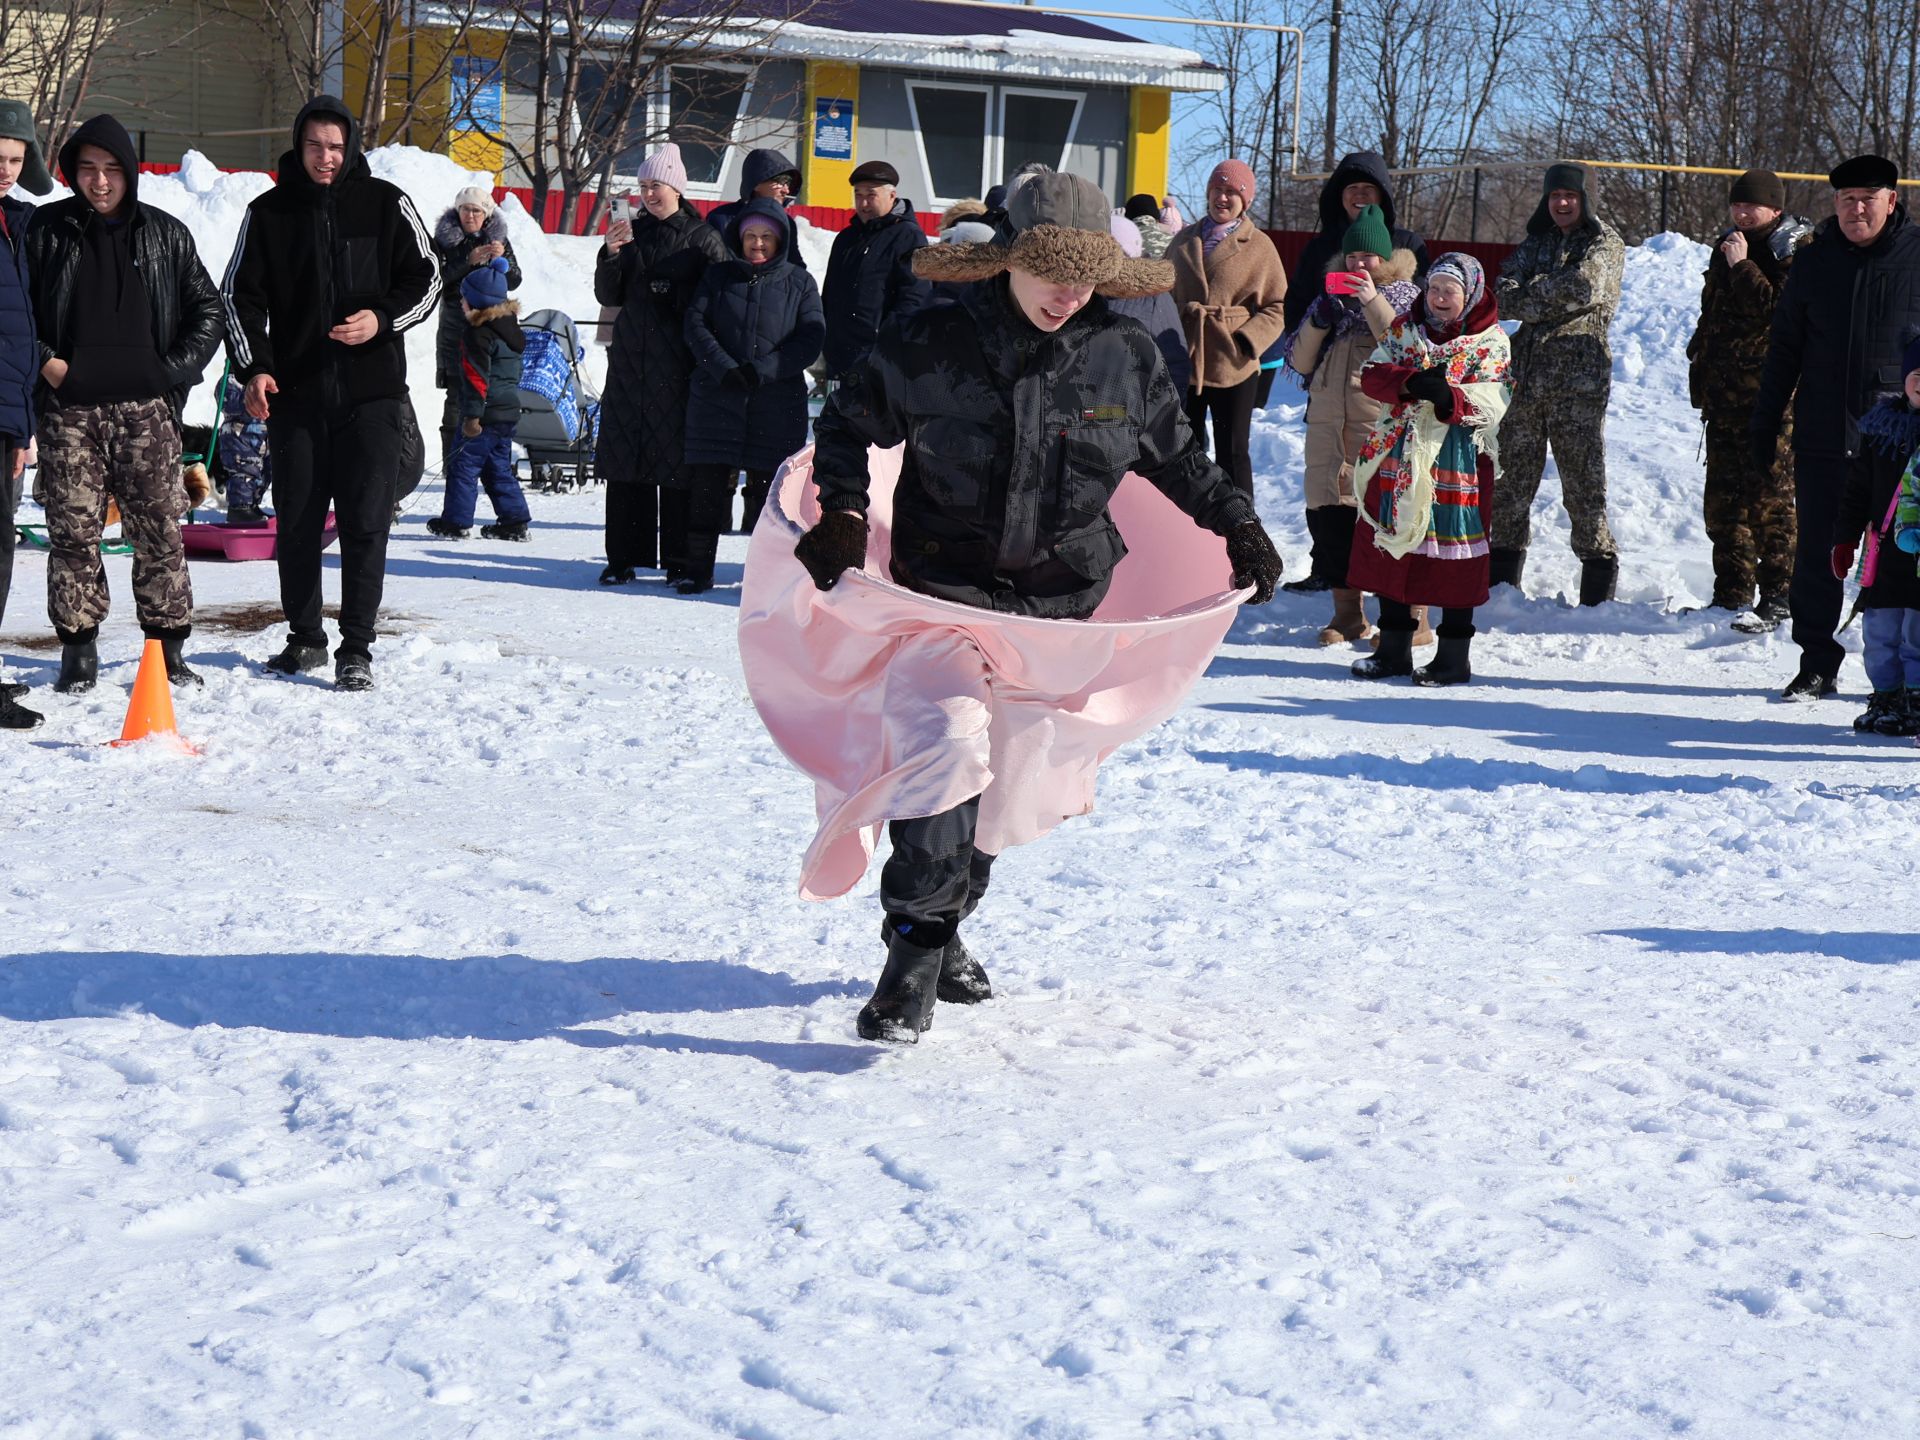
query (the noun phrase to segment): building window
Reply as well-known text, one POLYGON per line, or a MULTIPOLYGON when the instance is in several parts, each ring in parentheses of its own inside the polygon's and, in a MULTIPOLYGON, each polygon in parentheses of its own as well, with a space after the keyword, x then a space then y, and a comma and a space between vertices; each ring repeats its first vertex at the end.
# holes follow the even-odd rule
POLYGON ((669 84, 668 137, 679 145, 690 185, 704 188, 718 185, 735 129, 750 87, 747 71, 704 67, 672 66, 669 84))
POLYGON ((940 206, 962 198, 982 196, 991 183, 987 178, 991 147, 989 112, 990 91, 984 87, 968 87, 910 82, 907 89, 925 170, 934 191, 929 202, 940 206))
POLYGON ((1001 92, 1001 114, 1002 174, 1011 175, 1023 165, 1037 160, 1057 171, 1067 168, 1067 155, 1075 137, 1083 97, 1070 93, 1003 88, 1001 92))

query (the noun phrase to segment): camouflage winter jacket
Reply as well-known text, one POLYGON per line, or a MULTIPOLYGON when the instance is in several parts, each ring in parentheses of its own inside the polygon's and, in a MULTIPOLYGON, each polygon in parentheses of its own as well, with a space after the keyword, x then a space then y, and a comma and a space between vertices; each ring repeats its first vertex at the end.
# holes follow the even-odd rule
POLYGON ((869 448, 905 445, 892 513, 892 573, 897 582, 924 593, 985 609, 1055 618, 1085 618, 1098 606, 1126 549, 1107 504, 1129 470, 1149 480, 1202 526, 1219 534, 1257 518, 1252 503, 1196 442, 1158 348, 1140 324, 1115 314, 1097 297, 1056 332, 1044 335, 1017 313, 1004 277, 968 285, 959 303, 931 305, 883 331, 873 352, 833 394, 815 425, 814 473, 822 508, 866 512, 869 448))
POLYGON ((1589 218, 1569 234, 1554 227, 1530 234, 1505 261, 1493 291, 1501 317, 1522 322, 1512 339, 1512 365, 1518 397, 1531 392, 1551 396, 1605 396, 1610 387, 1612 361, 1607 332, 1620 300, 1625 248, 1620 234, 1603 221, 1589 218))
POLYGON ((1708 422, 1745 428, 1750 420, 1769 346, 1774 310, 1797 251, 1813 237, 1812 225, 1801 217, 1785 215, 1767 231, 1749 235, 1749 257, 1732 266, 1718 247, 1731 232, 1724 232, 1715 243, 1705 275, 1699 323, 1688 345, 1690 400, 1708 422))

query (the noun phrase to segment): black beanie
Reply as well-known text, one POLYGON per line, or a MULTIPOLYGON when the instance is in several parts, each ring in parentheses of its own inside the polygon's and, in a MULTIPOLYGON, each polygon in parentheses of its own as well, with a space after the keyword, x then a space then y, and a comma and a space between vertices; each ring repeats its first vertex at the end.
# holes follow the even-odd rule
POLYGON ((1124 208, 1124 217, 1131 220, 1151 217, 1157 220, 1162 207, 1156 198, 1143 192, 1132 196, 1126 202, 1124 208))
POLYGON ((1783 212, 1786 208, 1783 182, 1770 170, 1752 169, 1745 172, 1734 181, 1729 194, 1728 204, 1748 203, 1757 205, 1783 212))
POLYGON ((1891 189, 1897 188, 1899 177, 1898 167, 1892 161, 1877 155, 1868 154, 1856 156, 1844 161, 1830 173, 1829 184, 1836 190, 1860 188, 1891 189))

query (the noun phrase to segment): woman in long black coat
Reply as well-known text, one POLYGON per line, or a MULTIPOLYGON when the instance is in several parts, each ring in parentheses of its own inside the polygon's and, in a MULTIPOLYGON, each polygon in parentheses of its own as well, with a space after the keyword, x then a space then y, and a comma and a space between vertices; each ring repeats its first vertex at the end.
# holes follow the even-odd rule
POLYGON ((596 471, 607 484, 606 539, 607 564, 599 579, 608 586, 631 582, 635 569, 663 565, 671 582, 684 574, 687 486, 683 442, 692 359, 685 340, 684 316, 702 275, 712 263, 728 258, 722 238, 681 197, 686 178, 677 145, 666 144, 647 158, 640 170, 641 209, 631 221, 611 225, 595 269, 595 295, 602 305, 620 310, 614 324, 596 448, 596 471))
POLYGON ((735 472, 746 470, 749 490, 764 496, 777 466, 806 443, 808 427, 806 370, 821 355, 826 333, 822 305, 815 280, 803 267, 785 261, 796 239, 785 209, 772 200, 756 198, 745 203, 727 229, 729 259, 707 271, 686 314, 686 337, 696 364, 689 392, 685 455, 693 486, 689 508, 687 576, 678 584, 682 593, 695 593, 711 586, 714 556, 735 472))

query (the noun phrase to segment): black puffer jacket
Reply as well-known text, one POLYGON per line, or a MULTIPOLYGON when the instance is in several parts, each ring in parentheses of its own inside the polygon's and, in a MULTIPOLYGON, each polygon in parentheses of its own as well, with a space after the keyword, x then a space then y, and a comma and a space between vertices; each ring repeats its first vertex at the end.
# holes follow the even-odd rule
POLYGON ((1875 243, 1862 248, 1849 241, 1832 217, 1818 225, 1814 240, 1798 252, 1773 317, 1770 343, 1750 426, 1770 438, 1778 434, 1790 396, 1793 402, 1794 448, 1798 454, 1856 455, 1859 446, 1858 421, 1879 395, 1899 389, 1904 379, 1900 363, 1902 330, 1920 320, 1920 230, 1900 203, 1875 243))
POLYGON ((1395 227, 1395 205, 1388 168, 1382 156, 1372 152, 1354 152, 1344 157, 1322 187, 1319 198, 1320 228, 1303 250, 1298 262, 1290 268, 1289 283, 1284 301, 1285 333, 1296 332, 1311 304, 1323 293, 1328 265, 1340 252, 1340 244, 1350 223, 1342 202, 1342 193, 1349 184, 1364 182, 1374 184, 1381 194, 1381 208, 1395 248, 1412 251, 1416 261, 1416 280, 1426 274, 1430 260, 1424 241, 1412 231, 1395 227))
POLYGON ((779 255, 759 266, 740 258, 740 220, 758 214, 783 226, 783 250, 793 245, 793 229, 783 209, 770 199, 749 200, 726 236, 731 257, 704 274, 686 317, 686 338, 695 362, 687 408, 686 460, 689 465, 713 464, 770 471, 807 442, 806 368, 819 358, 826 332, 816 283, 805 269, 783 264, 779 255), (747 386, 728 376, 739 366, 751 371, 755 381, 747 386))
POLYGON ((925 593, 1000 612, 1083 619, 1097 608, 1126 549, 1108 512, 1110 498, 1129 469, 1143 475, 1204 527, 1220 534, 1257 518, 1252 504, 1196 443, 1158 349, 1143 327, 1114 315, 1098 297, 1053 335, 1043 334, 1017 313, 1004 276, 973 285, 959 302, 932 306, 884 333, 870 358, 831 398, 815 426, 814 472, 823 508, 866 511, 868 447, 906 444, 894 499, 892 565, 895 580, 925 593))
POLYGON ((32 205, 0 196, 0 214, 4 214, 5 236, 0 239, 0 434, 23 446, 34 437, 34 394, 41 357, 34 323, 26 250, 26 233, 35 210, 32 205))
MULTIPOLYGON (((133 257, 147 294, 153 341, 177 424, 188 394, 219 347, 224 331, 220 297, 200 260, 193 238, 184 224, 166 212, 138 201, 138 157, 124 129, 107 117, 97 117, 78 129, 61 150, 60 167, 70 177, 76 173, 78 146, 91 143, 116 154, 128 178, 133 257)), ((91 206, 79 195, 39 208, 26 236, 26 266, 31 277, 39 364, 70 351, 69 323, 86 228, 98 221, 91 206)), ((38 402, 43 406, 58 402, 54 392, 41 382, 38 402)))
MULTIPOLYGON (((782 175, 792 176, 792 192, 787 203, 796 203, 801 178, 798 167, 781 152, 770 149, 754 149, 749 152, 742 162, 738 199, 716 207, 707 215, 707 222, 724 238, 748 203, 757 198, 753 192, 758 185, 782 175)), ((784 258, 805 271, 806 265, 797 245, 790 245, 784 258)))
POLYGON ((436 346, 436 386, 445 389, 453 385, 459 377, 461 348, 467 324, 461 307, 460 283, 472 270, 471 252, 482 244, 497 243, 504 247, 502 258, 507 262, 506 282, 509 290, 518 289, 523 280, 508 235, 504 216, 497 210, 487 215, 479 234, 468 234, 461 225, 457 208, 449 207, 436 222, 433 239, 435 253, 440 265, 442 286, 436 346))
POLYGON ((928 243, 910 202, 899 198, 889 213, 869 222, 856 218, 836 236, 828 260, 822 300, 828 329, 824 357, 828 374, 838 378, 866 358, 883 324, 905 318, 931 301, 932 285, 916 276, 912 269, 913 253, 928 243))
POLYGON ((272 375, 283 399, 339 411, 372 399, 399 398, 408 394, 403 332, 433 315, 440 296, 439 268, 425 227, 410 199, 397 187, 373 176, 361 151, 358 127, 341 101, 324 95, 303 107, 293 126, 294 149, 281 157, 277 184, 249 205, 225 276, 224 291, 234 372, 244 381, 262 373, 272 375), (331 185, 314 184, 300 161, 301 130, 315 116, 341 121, 347 132, 347 160, 331 185), (329 338, 330 330, 361 309, 378 316, 378 332, 367 342, 352 347, 329 338))
POLYGON ((596 300, 619 311, 614 322, 596 448, 596 472, 603 481, 685 488, 683 455, 689 379, 693 363, 685 338, 685 315, 701 277, 710 265, 727 258, 723 239, 683 200, 677 212, 663 221, 642 210, 632 220, 633 240, 616 254, 601 249, 594 279, 596 300))

